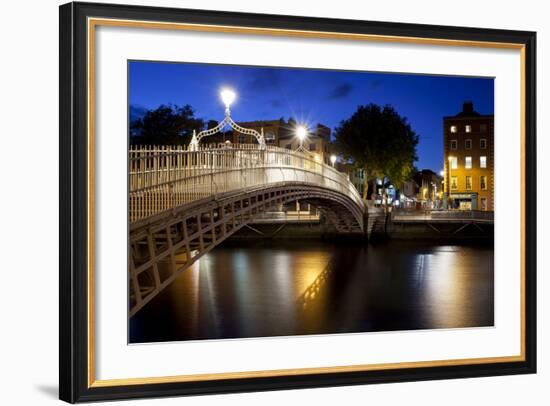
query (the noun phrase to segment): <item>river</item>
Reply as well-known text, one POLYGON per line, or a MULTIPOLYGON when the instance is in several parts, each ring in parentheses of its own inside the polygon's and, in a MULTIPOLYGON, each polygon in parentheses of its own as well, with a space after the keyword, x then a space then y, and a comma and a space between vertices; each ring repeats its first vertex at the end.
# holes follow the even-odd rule
POLYGON ((214 249, 181 274, 173 283, 130 319, 130 343, 210 339, 427 329, 492 326, 494 319, 494 267, 492 243, 460 244, 438 244, 415 241, 391 241, 374 245, 343 241, 339 242, 286 240, 257 240, 222 245, 214 249))

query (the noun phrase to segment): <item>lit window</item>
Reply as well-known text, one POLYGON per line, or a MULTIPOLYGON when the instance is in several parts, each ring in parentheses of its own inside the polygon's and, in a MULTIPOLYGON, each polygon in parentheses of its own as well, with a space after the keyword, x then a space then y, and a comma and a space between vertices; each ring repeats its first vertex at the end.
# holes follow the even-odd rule
POLYGON ((471 190, 472 188, 472 177, 470 176, 466 176, 465 181, 466 179, 466 190, 471 190))
POLYGON ((467 156, 466 158, 465 156, 465 168, 467 169, 471 169, 472 167, 472 158, 471 156, 467 156))
POLYGON ((453 190, 457 190, 458 188, 457 182, 457 178, 456 176, 452 176, 451 179, 451 189, 453 190))
POLYGON ((452 157, 450 160, 451 169, 457 169, 458 167, 458 161, 457 157, 452 157))
POLYGON ((456 150, 457 148, 457 140, 451 140, 450 143, 450 149, 452 150, 456 150))
POLYGON ((471 125, 466 125, 465 127, 465 131, 466 133, 470 133, 472 129, 471 130, 471 125))
POLYGON ((485 176, 481 176, 480 179, 480 189, 483 190, 487 190, 487 177, 485 176))
POLYGON ((480 141, 480 148, 482 149, 486 149, 487 147, 487 140, 485 138, 481 138, 480 141))
POLYGON ((487 160, 486 156, 480 156, 480 168, 486 168, 487 166, 487 160))
POLYGON ((453 133, 457 133, 457 126, 453 125, 454 126, 450 126, 450 132, 453 133))
POLYGON ((472 148, 472 140, 470 139, 466 139, 465 142, 465 149, 469 150, 470 149, 472 148))

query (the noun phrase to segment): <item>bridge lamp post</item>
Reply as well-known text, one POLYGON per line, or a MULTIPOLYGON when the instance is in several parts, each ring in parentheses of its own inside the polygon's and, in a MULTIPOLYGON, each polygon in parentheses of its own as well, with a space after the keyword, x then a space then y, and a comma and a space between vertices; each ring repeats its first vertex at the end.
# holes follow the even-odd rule
POLYGON ((296 129, 296 135, 299 141, 299 146, 296 151, 305 152, 306 152, 305 147, 304 149, 303 143, 307 136, 307 128, 303 126, 298 126, 296 129))
POLYGON ((237 95, 234 91, 228 88, 225 88, 220 91, 220 97, 225 107, 225 117, 214 127, 210 129, 202 131, 197 134, 194 129, 192 137, 189 147, 190 151, 199 151, 199 144, 202 138, 213 135, 222 131, 227 126, 239 133, 255 137, 261 150, 265 149, 266 147, 265 139, 263 133, 263 127, 260 132, 253 129, 245 128, 237 124, 231 117, 230 108, 236 99, 237 95))
POLYGON ((220 92, 220 96, 226 108, 226 114, 229 114, 229 110, 231 105, 235 100, 236 98, 236 94, 233 90, 225 88, 220 92))
POLYGON ((331 155, 330 157, 330 161, 333 167, 334 167, 336 162, 337 158, 335 155, 331 155))

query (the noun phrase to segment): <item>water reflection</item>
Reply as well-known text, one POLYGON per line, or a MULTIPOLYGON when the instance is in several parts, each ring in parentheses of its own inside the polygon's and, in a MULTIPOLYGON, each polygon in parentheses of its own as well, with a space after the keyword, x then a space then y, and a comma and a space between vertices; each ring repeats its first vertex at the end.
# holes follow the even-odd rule
POLYGON ((484 326, 493 325, 493 251, 491 245, 432 245, 416 242, 394 242, 378 245, 343 244, 312 242, 286 242, 261 241, 244 246, 221 246, 206 255, 130 320, 130 342, 175 341, 179 340, 335 333, 484 326))

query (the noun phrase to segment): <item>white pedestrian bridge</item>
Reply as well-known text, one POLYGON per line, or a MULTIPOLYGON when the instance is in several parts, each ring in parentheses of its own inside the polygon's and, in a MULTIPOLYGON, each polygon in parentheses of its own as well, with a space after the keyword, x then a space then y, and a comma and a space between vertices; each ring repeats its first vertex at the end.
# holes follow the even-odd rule
POLYGON ((272 146, 253 144, 218 144, 189 149, 183 146, 131 147, 129 151, 129 183, 130 299, 130 316, 134 314, 195 261, 244 226, 269 211, 283 204, 298 200, 307 202, 317 207, 339 233, 364 233, 365 204, 347 175, 324 163, 315 155, 272 146))

